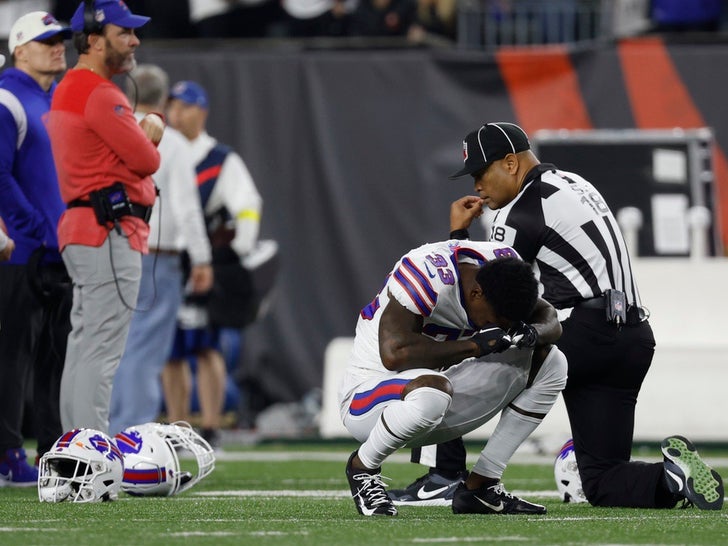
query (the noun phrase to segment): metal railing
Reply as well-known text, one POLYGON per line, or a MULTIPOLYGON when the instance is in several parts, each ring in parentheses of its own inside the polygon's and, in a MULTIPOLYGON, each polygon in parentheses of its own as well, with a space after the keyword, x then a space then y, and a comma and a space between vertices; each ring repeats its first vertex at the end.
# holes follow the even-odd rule
POLYGON ((603 0, 459 0, 457 44, 460 49, 494 50, 504 46, 525 46, 551 44, 579 44, 612 37, 610 3, 603 0))

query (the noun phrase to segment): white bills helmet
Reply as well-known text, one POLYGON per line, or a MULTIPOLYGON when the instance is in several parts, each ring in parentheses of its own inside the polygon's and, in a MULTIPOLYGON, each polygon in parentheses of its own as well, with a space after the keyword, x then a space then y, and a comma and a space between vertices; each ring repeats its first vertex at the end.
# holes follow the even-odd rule
POLYGON ((67 500, 73 502, 95 502, 116 500, 121 486, 123 473, 123 456, 111 438, 103 432, 92 429, 74 429, 63 434, 40 460, 38 488, 40 502, 61 502, 67 500))
POLYGON ((178 422, 173 424, 147 423, 130 427, 116 435, 115 440, 124 457, 125 469, 121 488, 129 494, 137 496, 170 496, 188 489, 212 472, 215 460, 214 453, 210 445, 186 423, 178 422))
POLYGON ((582 484, 577 465, 572 438, 563 445, 558 454, 555 461, 554 470, 556 485, 561 497, 564 502, 579 503, 588 502, 582 488, 582 484))

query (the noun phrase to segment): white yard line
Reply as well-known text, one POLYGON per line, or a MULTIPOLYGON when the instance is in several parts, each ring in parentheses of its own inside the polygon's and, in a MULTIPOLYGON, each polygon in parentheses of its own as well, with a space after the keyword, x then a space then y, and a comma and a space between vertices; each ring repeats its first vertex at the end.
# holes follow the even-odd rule
MULTIPOLYGON (((346 461, 351 452, 338 450, 291 452, 275 451, 223 451, 216 453, 217 459, 221 461, 250 461, 257 462, 304 461, 318 461, 329 462, 346 461)), ((511 459, 511 464, 553 464, 556 455, 541 455, 529 453, 521 454, 517 452, 511 459)), ((403 450, 388 457, 385 462, 400 463, 409 463, 410 455, 408 451, 403 450)), ((702 457, 710 466, 728 466, 728 457, 709 457, 702 457)), ((634 459, 650 463, 663 461, 661 457, 638 457, 634 459)), ((475 463, 479 454, 473 453, 468 455, 467 460, 469 464, 475 463)))

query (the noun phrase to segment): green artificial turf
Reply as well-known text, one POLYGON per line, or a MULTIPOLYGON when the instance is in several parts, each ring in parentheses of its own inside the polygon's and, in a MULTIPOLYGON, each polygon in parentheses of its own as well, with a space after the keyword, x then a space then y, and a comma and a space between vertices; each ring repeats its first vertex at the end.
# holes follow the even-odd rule
MULTIPOLYGON (((552 466, 547 457, 537 463, 512 462, 503 479, 509 490, 548 507, 547 516, 455 515, 446 507, 401 507, 399 516, 392 518, 366 518, 358 515, 348 494, 343 465, 354 446, 285 444, 256 446, 237 451, 229 448, 220 456, 213 474, 189 491, 171 498, 135 498, 122 493, 117 502, 93 504, 39 503, 35 489, 0 488, 0 545, 172 545, 397 545, 401 544, 578 545, 728 545, 728 507, 720 511, 680 510, 600 509, 585 505, 564 504, 556 497, 552 466)), ((403 487, 424 470, 406 462, 406 456, 384 464, 383 474, 391 477, 390 486, 403 487)), ((712 463, 723 476, 728 475, 728 467, 712 463)))

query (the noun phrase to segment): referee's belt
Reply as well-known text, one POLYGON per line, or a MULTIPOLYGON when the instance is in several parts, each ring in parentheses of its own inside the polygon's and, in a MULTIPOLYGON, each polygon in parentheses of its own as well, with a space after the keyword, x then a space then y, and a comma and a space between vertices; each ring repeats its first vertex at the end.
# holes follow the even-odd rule
MULTIPOLYGON (((648 318, 644 308, 632 305, 628 305, 626 315, 626 325, 630 326, 638 324, 644 321, 648 318)), ((605 295, 601 295, 590 299, 583 300, 574 305, 574 308, 580 308, 600 310, 606 310, 607 304, 605 295)))
MULTIPOLYGON (((130 204, 130 216, 142 219, 146 223, 148 223, 152 213, 152 207, 142 205, 132 202, 130 204)), ((74 199, 67 204, 67 208, 87 207, 92 208, 93 207, 90 200, 74 199)))

